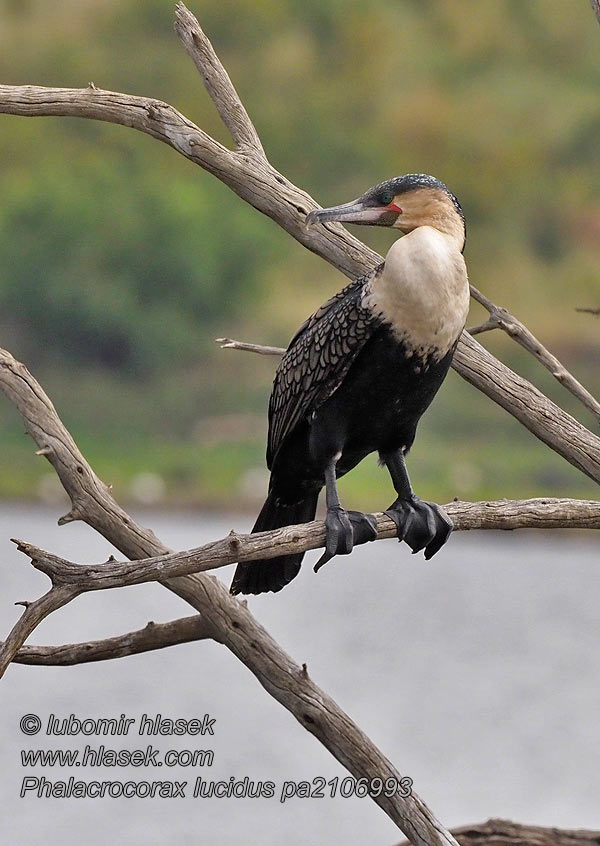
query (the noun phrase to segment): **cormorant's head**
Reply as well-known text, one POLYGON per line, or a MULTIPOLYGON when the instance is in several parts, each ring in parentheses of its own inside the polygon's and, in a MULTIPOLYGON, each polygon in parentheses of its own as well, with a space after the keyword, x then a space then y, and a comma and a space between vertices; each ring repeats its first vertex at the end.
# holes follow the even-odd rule
POLYGON ((385 226, 394 228, 406 233, 425 225, 434 227, 461 240, 464 247, 465 224, 463 211, 456 197, 441 181, 427 174, 407 174, 378 184, 353 201, 339 206, 312 211, 305 217, 308 225, 330 221, 351 222, 356 224, 385 226))

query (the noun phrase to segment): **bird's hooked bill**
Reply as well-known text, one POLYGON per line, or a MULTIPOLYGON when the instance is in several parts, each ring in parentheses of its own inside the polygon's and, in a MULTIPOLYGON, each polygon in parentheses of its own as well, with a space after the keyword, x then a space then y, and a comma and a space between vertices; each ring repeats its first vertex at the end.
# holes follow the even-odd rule
POLYGON ((378 204, 365 204, 361 198, 342 205, 312 211, 306 216, 305 223, 309 226, 318 223, 324 223, 329 221, 350 222, 358 224, 375 224, 380 223, 383 215, 391 213, 389 207, 378 204))

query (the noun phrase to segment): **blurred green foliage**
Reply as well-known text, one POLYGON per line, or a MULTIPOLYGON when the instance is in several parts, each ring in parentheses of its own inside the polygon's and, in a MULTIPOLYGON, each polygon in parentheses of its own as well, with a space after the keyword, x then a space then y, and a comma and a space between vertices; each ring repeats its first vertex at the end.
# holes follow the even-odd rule
MULTIPOLYGON (((249 494, 238 481, 263 462, 267 398, 275 361, 217 350, 212 338, 224 334, 283 345, 306 315, 345 280, 176 152, 128 129, 83 120, 2 116, 0 139, 0 326, 3 345, 29 364, 54 398, 67 425, 122 496, 135 474, 152 469, 163 476, 171 502, 217 502, 228 507, 249 494)), ((461 0, 254 0, 204 0, 198 7, 191 4, 238 88, 274 165, 326 205, 348 200, 381 179, 412 170, 434 173, 460 197, 468 220, 467 259, 472 280, 494 300, 516 313, 594 391, 598 391, 598 320, 574 311, 576 306, 599 306, 600 212, 600 32, 586 0, 504 0, 470 5, 461 0)), ((97 86, 165 99, 225 144, 230 142, 195 70, 172 32, 172 0, 4 0, 0 5, 0 78, 3 83, 82 87, 92 79, 97 86)), ((594 495, 594 486, 454 375, 424 420, 411 462, 418 492, 437 499, 563 494, 594 495)), ((33 464, 30 445, 16 439, 14 412, 0 408, 1 494, 30 496, 46 468, 33 464)), ((487 335, 483 342, 591 427, 593 422, 544 372, 504 338, 487 335)), ((370 463, 343 482, 349 499, 366 507, 384 506, 382 474, 370 463)), ((389 233, 361 229, 359 235, 383 252, 390 243, 389 233)), ((474 305, 472 324, 486 318, 474 305)))

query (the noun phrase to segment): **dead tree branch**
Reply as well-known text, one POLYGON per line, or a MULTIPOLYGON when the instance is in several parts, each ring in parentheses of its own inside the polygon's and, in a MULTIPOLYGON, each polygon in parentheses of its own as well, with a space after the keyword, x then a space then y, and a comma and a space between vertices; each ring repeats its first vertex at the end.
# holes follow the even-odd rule
MULTIPOLYGON (((98 565, 78 565, 28 543, 16 540, 19 549, 29 557, 33 566, 51 578, 54 588, 38 601, 48 601, 53 590, 61 589, 59 607, 84 592, 111 589, 209 571, 241 561, 249 561, 320 548, 325 544, 325 525, 321 520, 250 535, 233 533, 222 539, 191 550, 160 555, 138 561, 118 562, 113 559, 98 565)), ((32 612, 36 603, 26 603, 26 611, 7 640, 0 647, 0 677, 12 660, 23 663, 75 663, 113 658, 208 637, 210 633, 197 616, 161 625, 151 624, 141 631, 88 644, 68 645, 61 647, 31 647, 33 656, 58 654, 58 659, 24 661, 23 642, 47 614, 34 616, 32 612)), ((453 521, 455 531, 478 529, 507 530, 524 529, 600 529, 600 502, 578 500, 540 498, 520 501, 472 502, 455 501, 443 506, 453 521)), ((377 513, 378 540, 396 537, 396 525, 383 513, 377 513)))
POLYGON ((117 636, 94 641, 48 646, 29 645, 21 647, 13 659, 14 663, 43 666, 68 666, 114 659, 161 649, 180 644, 210 638, 210 633, 199 614, 163 623, 150 622, 142 629, 117 636))
POLYGON ((510 379, 506 374, 507 368, 482 346, 465 331, 455 352, 454 363, 466 380, 487 394, 487 385, 493 381, 495 385, 494 400, 517 419, 539 439, 595 481, 599 483, 600 438, 593 434, 555 404, 527 380, 510 371, 510 379), (477 361, 477 367, 472 367, 472 361, 477 361))
MULTIPOLYGON (((238 147, 236 151, 227 149, 168 104, 153 99, 106 91, 93 87, 82 89, 47 88, 36 86, 0 86, 0 113, 27 116, 73 116, 106 121, 134 128, 162 141, 221 180, 243 199, 273 220, 298 241, 353 279, 381 263, 382 258, 336 223, 308 229, 304 223, 307 212, 317 207, 316 202, 305 192, 293 185, 266 160, 255 131, 230 80, 195 17, 180 2, 177 6, 176 29, 190 55, 200 67, 206 57, 209 66, 202 73, 206 87, 238 147)), ((535 396, 536 413, 528 413, 527 402, 512 404, 506 400, 513 392, 519 395, 535 389, 487 352, 486 358, 494 362, 491 367, 482 362, 483 349, 464 332, 452 365, 459 374, 516 417, 545 443, 593 479, 600 482, 600 440, 538 392, 535 396), (579 441, 587 439, 588 447, 584 462, 569 445, 569 434, 574 430, 579 441), (558 436, 550 429, 559 422, 558 436)))
POLYGON ((62 607, 79 595, 80 591, 76 586, 66 584, 59 587, 53 586, 51 590, 36 600, 31 602, 26 601, 18 603, 24 605, 25 610, 0 648, 0 677, 2 677, 14 657, 32 632, 48 615, 62 607))
MULTIPOLYGON (((170 578, 164 584, 195 607, 200 613, 206 635, 224 644, 249 667, 264 687, 331 751, 333 755, 357 777, 401 777, 372 743, 335 703, 284 653, 241 603, 231 597, 220 583, 208 576, 193 575, 170 578)), ((49 398, 24 366, 4 351, 0 356, 0 385, 22 414, 26 427, 38 446, 38 451, 53 464, 72 502, 71 512, 61 521, 82 519, 101 533, 131 559, 165 555, 168 551, 151 532, 138 526, 114 501, 107 487, 96 477, 60 420, 49 398)), ((420 799, 414 797, 379 797, 377 801, 414 843, 453 843, 420 799)), ((453 515, 458 527, 499 526, 498 512, 506 509, 506 503, 490 504, 452 503, 453 515)), ((21 645, 34 626, 39 610, 32 605, 33 610, 12 634, 3 651, 5 656, 21 645)), ((62 583, 58 584, 49 607, 46 599, 38 600, 44 615, 75 597, 80 589, 62 583)), ((512 503, 513 513, 505 527, 522 525, 522 504, 512 503)), ((531 507, 532 520, 545 509, 544 501, 532 501, 531 507)), ((318 523, 302 528, 316 529, 323 544, 323 528, 318 523)), ((570 525, 573 515, 561 515, 570 525)), ((586 517, 583 525, 590 525, 586 517)))
MULTIPOLYGON (((501 819, 490 819, 486 823, 461 827, 451 831, 461 846, 591 846, 591 844, 600 844, 600 832, 587 830, 571 830, 524 825, 501 819)), ((405 846, 405 840, 397 846, 405 846)))
POLYGON ((600 23, 600 0, 590 0, 592 8, 594 12, 599 23, 600 23))
POLYGON ((214 103, 224 124, 229 131, 238 151, 251 153, 266 161, 266 156, 257 132, 226 70, 215 53, 211 43, 200 27, 198 22, 182 3, 176 5, 176 15, 174 27, 188 54, 194 62, 203 80, 204 85, 214 103))
POLYGON ((252 352, 263 355, 272 355, 281 356, 285 352, 285 348, 242 342, 227 338, 218 338, 214 340, 220 344, 222 349, 234 349, 252 352))
POLYGON ((497 306, 475 287, 471 284, 471 294, 473 298, 487 309, 490 315, 489 321, 468 330, 472 336, 497 328, 501 329, 530 353, 568 390, 595 416, 596 420, 600 423, 600 404, 592 395, 564 366, 554 355, 547 350, 522 322, 504 308, 497 306))
MULTIPOLYGON (((231 533, 224 538, 190 550, 169 553, 137 560, 121 562, 111 558, 107 562, 91 565, 73 563, 24 541, 15 541, 19 550, 29 557, 33 566, 50 578, 54 587, 70 586, 80 592, 112 589, 210 571, 239 562, 249 562, 321 548, 325 545, 326 530, 324 521, 314 521, 309 523, 289 526, 265 532, 250 534, 231 533)), ((453 501, 443 507, 453 522, 455 531, 477 529, 505 530, 526 529, 600 529, 600 502, 585 500, 539 498, 526 500, 507 500, 476 502, 453 501)), ((397 534, 396 524, 384 513, 375 513, 379 540, 395 538, 397 534)))
MULTIPOLYGON (((19 550, 29 557, 33 566, 51 578, 53 589, 36 602, 27 605, 24 614, 0 649, 0 678, 36 626, 54 609, 53 601, 59 607, 83 592, 112 589, 155 581, 168 584, 169 580, 220 568, 237 562, 267 559, 285 554, 293 554, 323 547, 325 542, 325 524, 321 520, 254 534, 230 533, 227 537, 188 551, 161 554, 139 560, 120 562, 113 559, 97 565, 78 565, 23 541, 15 541, 19 550)), ((451 502, 444 507, 454 524, 455 530, 485 529, 508 530, 527 528, 559 528, 600 529, 600 502, 565 499, 533 499, 517 501, 504 500, 493 502, 451 502)), ((377 540, 395 537, 397 529, 393 521, 382 512, 376 516, 378 533, 377 540)))

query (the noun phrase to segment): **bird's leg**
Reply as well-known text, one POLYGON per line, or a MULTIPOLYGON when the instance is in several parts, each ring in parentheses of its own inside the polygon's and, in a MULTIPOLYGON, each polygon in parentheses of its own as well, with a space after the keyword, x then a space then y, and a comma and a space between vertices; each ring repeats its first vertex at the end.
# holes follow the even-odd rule
POLYGON ((407 543, 414 553, 424 550, 425 559, 430 559, 444 544, 448 540, 453 528, 452 522, 442 508, 436 504, 420 500, 414 493, 411 486, 402 449, 381 456, 389 470, 398 498, 385 512, 397 524, 399 540, 407 543))
POLYGON ((376 522, 372 516, 353 511, 348 512, 341 505, 337 489, 336 470, 336 465, 342 453, 337 453, 328 463, 325 470, 326 498, 327 515, 325 520, 326 528, 326 544, 325 551, 314 566, 315 573, 337 554, 349 554, 355 545, 374 540, 377 536, 376 522))

